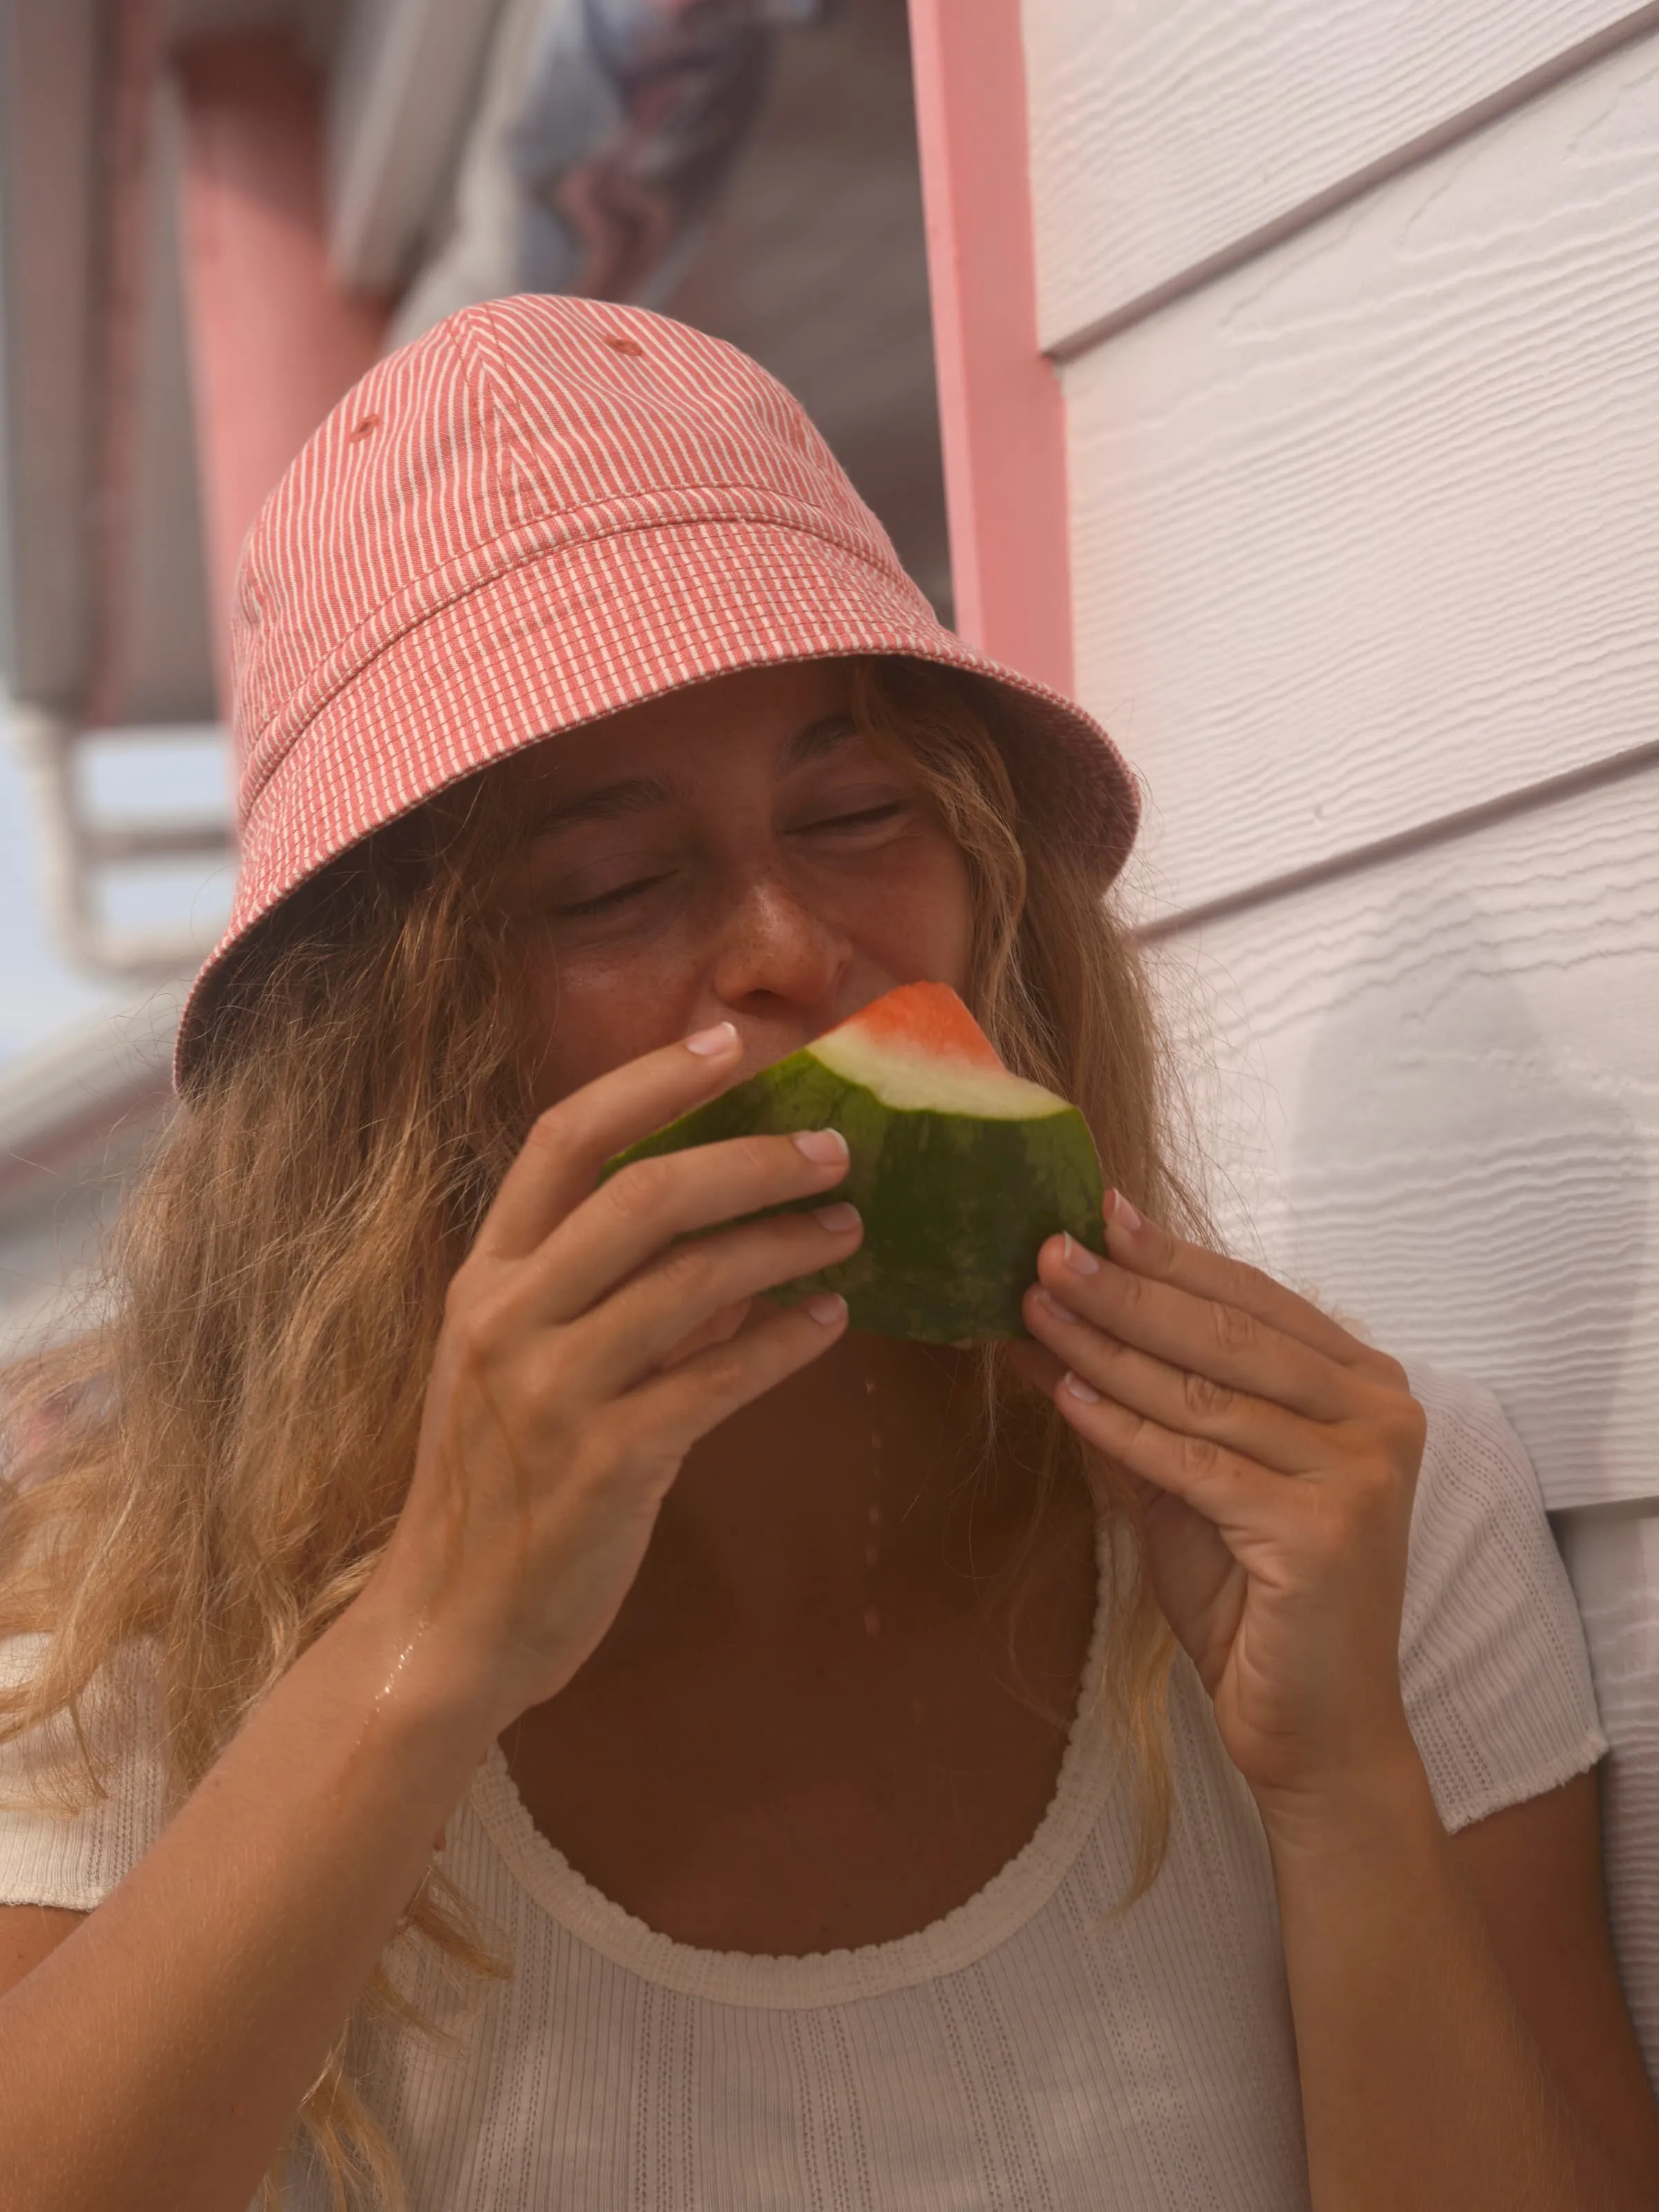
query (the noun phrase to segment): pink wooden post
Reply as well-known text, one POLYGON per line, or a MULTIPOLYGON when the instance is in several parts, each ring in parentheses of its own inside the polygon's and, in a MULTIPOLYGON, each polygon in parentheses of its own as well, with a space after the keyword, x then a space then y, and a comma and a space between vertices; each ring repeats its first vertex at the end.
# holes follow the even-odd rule
POLYGON ((222 692, 227 674, 232 585, 241 544, 265 496, 311 431, 380 352, 387 319, 381 304, 344 295, 330 275, 325 253, 320 86, 281 37, 248 33, 196 41, 179 58, 185 122, 184 246, 210 583, 222 692))
POLYGON ((1038 347, 1020 0, 908 0, 957 623, 965 638, 1024 672, 1069 693, 1073 667, 1065 427, 1058 378, 1038 347))

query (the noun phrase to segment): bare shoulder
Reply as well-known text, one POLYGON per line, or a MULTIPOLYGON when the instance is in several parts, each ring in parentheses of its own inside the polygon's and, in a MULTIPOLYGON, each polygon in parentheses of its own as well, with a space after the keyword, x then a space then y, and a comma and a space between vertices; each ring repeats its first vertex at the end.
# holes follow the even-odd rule
POLYGON ((16 1985, 78 1927, 87 1917, 84 1911, 29 1904, 0 1905, 0 1996, 16 1985))

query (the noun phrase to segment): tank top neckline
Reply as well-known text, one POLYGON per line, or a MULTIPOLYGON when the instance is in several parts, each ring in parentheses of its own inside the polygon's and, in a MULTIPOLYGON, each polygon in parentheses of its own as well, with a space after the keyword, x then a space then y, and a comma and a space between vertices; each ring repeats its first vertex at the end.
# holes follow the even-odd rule
POLYGON ((969 1966, 1012 1936, 1051 1898, 1095 1827, 1118 1766, 1112 1730, 1101 1707, 1100 1686, 1109 1607, 1109 1550, 1100 1543, 1094 1621, 1076 1705, 1054 1793, 1036 1828, 1022 1849, 965 1902, 919 1930, 878 1944, 785 1957, 711 1950, 684 1944, 653 1929, 592 1887, 535 1826, 496 1742, 475 1775, 466 1802, 511 1875, 542 1910, 578 1942, 647 1982, 686 1995, 740 2006, 799 2008, 848 2002, 939 1978, 969 1966))

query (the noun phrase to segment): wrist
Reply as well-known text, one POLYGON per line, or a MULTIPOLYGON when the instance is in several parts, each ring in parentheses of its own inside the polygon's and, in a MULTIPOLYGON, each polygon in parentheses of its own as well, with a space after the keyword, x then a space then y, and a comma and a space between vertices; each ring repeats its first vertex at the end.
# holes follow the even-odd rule
POLYGON ((476 1746, 474 1756, 481 1755, 513 1715, 499 1713, 501 1693, 491 1671, 480 1657, 435 1622, 426 1609, 408 1604, 392 1581, 376 1573, 335 1625, 335 1631, 355 1644, 364 1680, 373 1684, 368 1724, 399 1735, 454 1740, 476 1746))
POLYGON ((1412 1850, 1427 1843, 1437 1849, 1445 1840, 1426 1772, 1413 1740, 1403 1728, 1401 1735, 1334 1775, 1298 1788, 1255 1793, 1273 1859, 1277 1869, 1340 1858, 1412 1850))

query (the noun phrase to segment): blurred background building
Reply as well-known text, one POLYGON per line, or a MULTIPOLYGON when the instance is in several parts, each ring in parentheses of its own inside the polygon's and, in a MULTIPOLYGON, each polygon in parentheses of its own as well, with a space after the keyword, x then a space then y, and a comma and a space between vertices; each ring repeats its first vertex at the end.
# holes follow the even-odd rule
POLYGON ((27 0, 0 5, 0 664, 10 699, 0 762, 0 1349, 33 1332, 94 1243, 105 1199, 162 1108, 177 986, 215 939, 228 905, 233 860, 222 707, 228 595, 238 546, 265 492, 315 422, 377 355, 466 302, 524 289, 581 292, 657 307, 744 347, 798 392, 886 526, 915 577, 948 617, 951 592, 905 0, 27 0))

